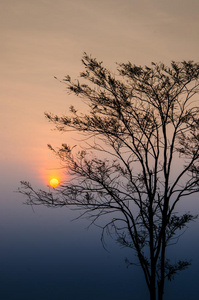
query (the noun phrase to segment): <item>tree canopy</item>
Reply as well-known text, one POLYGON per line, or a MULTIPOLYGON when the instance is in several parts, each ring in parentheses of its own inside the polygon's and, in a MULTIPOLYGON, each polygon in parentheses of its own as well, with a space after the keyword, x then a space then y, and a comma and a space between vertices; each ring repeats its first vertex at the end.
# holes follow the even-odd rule
POLYGON ((188 261, 171 262, 166 255, 166 247, 176 242, 181 232, 187 225, 191 221, 197 217, 188 212, 179 215, 179 203, 182 198, 188 199, 190 195, 199 192, 199 109, 198 105, 199 77, 199 64, 190 61, 176 62, 172 61, 169 67, 161 63, 153 63, 149 66, 137 66, 130 63, 118 64, 117 75, 103 66, 103 64, 85 53, 82 60, 84 67, 79 80, 74 81, 67 75, 63 80, 69 93, 73 93, 82 98, 88 108, 88 113, 79 112, 76 107, 71 106, 69 115, 58 116, 50 113, 45 114, 48 120, 54 123, 59 131, 76 131, 87 137, 86 143, 80 151, 76 147, 63 144, 60 149, 56 150, 49 144, 49 148, 61 159, 69 176, 67 181, 52 191, 35 191, 29 182, 22 182, 20 192, 26 195, 28 204, 35 205, 44 205, 52 207, 65 206, 78 208, 95 223, 105 216, 109 221, 103 226, 102 239, 105 232, 112 235, 121 245, 131 248, 136 254, 140 265, 144 273, 151 300, 163 300, 165 278, 171 280, 177 272, 184 269, 189 265, 188 261))

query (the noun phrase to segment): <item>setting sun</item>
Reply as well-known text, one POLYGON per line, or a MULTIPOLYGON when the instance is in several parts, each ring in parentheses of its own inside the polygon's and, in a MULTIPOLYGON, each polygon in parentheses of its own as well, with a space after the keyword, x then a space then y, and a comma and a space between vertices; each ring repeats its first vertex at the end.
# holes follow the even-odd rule
POLYGON ((50 181, 50 185, 53 187, 57 187, 59 184, 59 180, 56 178, 52 178, 50 181))

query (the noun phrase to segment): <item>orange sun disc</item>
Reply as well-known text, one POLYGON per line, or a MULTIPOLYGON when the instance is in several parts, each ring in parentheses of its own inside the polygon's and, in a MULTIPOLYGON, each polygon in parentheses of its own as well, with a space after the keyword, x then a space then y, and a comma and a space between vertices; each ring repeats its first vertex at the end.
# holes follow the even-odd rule
POLYGON ((52 178, 50 181, 50 185, 53 187, 57 187, 59 184, 59 180, 55 178, 52 178))

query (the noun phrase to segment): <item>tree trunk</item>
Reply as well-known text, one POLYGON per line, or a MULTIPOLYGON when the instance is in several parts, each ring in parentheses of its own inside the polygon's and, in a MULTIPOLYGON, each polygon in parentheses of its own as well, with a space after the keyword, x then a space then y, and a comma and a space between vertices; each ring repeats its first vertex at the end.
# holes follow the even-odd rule
POLYGON ((151 261, 151 273, 150 288, 150 300, 156 300, 156 266, 154 261, 154 257, 151 261))
POLYGON ((160 282, 159 286, 158 287, 158 300, 163 300, 164 285, 164 284, 165 283, 160 282))
POLYGON ((161 275, 160 280, 158 284, 158 300, 163 300, 164 289, 165 277, 165 251, 166 247, 165 240, 165 233, 164 231, 163 236, 162 241, 163 239, 162 245, 161 262, 161 275))
POLYGON ((153 287, 151 287, 150 294, 150 300, 156 300, 156 289, 153 285, 153 287))

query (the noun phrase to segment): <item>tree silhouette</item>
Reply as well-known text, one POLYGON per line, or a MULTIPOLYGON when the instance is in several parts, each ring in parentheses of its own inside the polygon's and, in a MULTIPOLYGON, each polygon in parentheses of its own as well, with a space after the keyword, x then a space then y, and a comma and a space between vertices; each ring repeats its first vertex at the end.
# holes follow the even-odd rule
POLYGON ((144 273, 151 300, 163 300, 165 279, 172 280, 175 274, 187 267, 190 263, 186 261, 171 262, 166 255, 166 250, 169 245, 175 243, 189 222, 197 217, 187 212, 181 215, 177 212, 179 201, 199 191, 199 108, 197 107, 199 82, 199 65, 191 61, 178 63, 173 61, 170 67, 160 64, 152 63, 150 67, 133 65, 129 63, 118 65, 118 74, 114 74, 104 67, 102 63, 84 53, 82 61, 86 69, 80 74, 81 82, 72 80, 68 75, 63 80, 69 92, 81 97, 88 106, 88 113, 82 113, 71 106, 69 116, 59 116, 47 113, 45 115, 56 127, 60 131, 67 131, 74 130, 87 137, 86 145, 79 150, 64 143, 58 151, 48 145, 62 161, 68 173, 67 180, 59 187, 48 192, 40 190, 36 192, 28 182, 23 182, 19 191, 27 196, 27 203, 31 205, 43 205, 53 207, 60 207, 65 206, 78 208, 91 219, 92 224, 105 218, 108 222, 102 225, 102 241, 106 232, 114 237, 118 243, 135 251, 138 261, 144 273))

